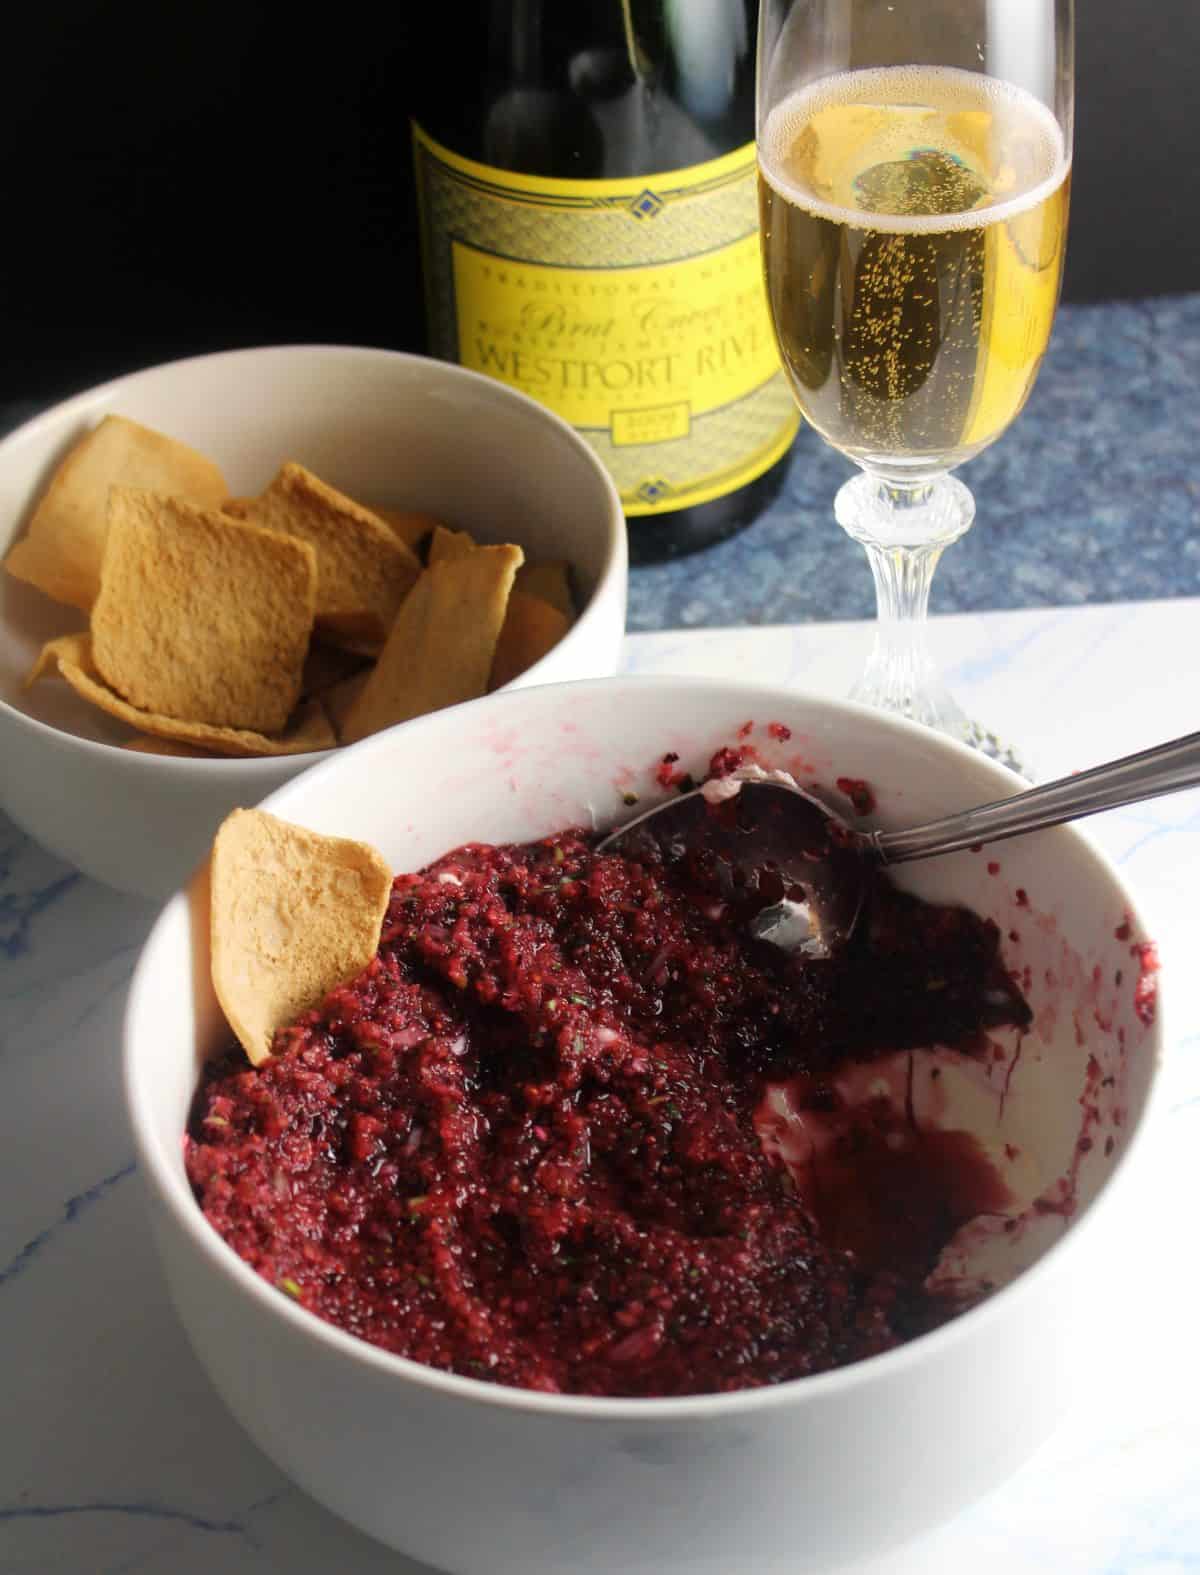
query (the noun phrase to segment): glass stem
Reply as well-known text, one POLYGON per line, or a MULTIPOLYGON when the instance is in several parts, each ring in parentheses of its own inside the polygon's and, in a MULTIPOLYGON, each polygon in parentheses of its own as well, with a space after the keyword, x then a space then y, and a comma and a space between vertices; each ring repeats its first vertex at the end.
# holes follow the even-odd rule
POLYGON ((943 549, 940 545, 922 548, 886 548, 873 543, 865 546, 876 589, 877 613, 873 650, 853 696, 911 716, 915 714, 915 697, 922 691, 940 685, 926 642, 926 619, 933 574, 943 549))
POLYGON ((969 491, 958 479, 943 475, 914 485, 865 473, 854 478, 840 490, 836 503, 837 520, 866 550, 875 585, 878 613, 873 651, 851 697, 895 712, 965 740, 971 735, 970 724, 941 681, 926 645, 925 632, 931 582, 942 551, 970 527, 975 507, 969 491))

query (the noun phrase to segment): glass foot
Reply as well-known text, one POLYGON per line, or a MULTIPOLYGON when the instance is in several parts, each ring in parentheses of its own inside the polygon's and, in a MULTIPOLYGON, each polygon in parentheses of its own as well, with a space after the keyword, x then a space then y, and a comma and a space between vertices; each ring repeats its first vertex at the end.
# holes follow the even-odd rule
POLYGON ((939 678, 922 642, 911 640, 900 646, 895 640, 884 637, 877 631, 875 644, 862 675, 850 691, 850 699, 905 717, 965 742, 972 742, 972 724, 939 678))
POLYGON ((1023 758, 1015 748, 976 722, 970 720, 964 741, 990 758, 1005 766, 1029 782, 1033 782, 1035 778, 1023 758))
POLYGON ((967 716, 939 679, 928 661, 917 663, 918 672, 907 674, 907 681, 896 682, 897 670, 890 658, 881 669, 873 657, 860 679, 850 691, 849 698, 907 718, 947 735, 977 750, 1031 782, 1033 777, 1017 750, 994 732, 967 716))
POLYGON ((922 642, 911 642, 898 652, 895 641, 879 638, 861 677, 852 688, 848 698, 902 716, 947 735, 974 748, 1030 781, 1034 779, 1016 749, 966 714, 942 682, 922 642))

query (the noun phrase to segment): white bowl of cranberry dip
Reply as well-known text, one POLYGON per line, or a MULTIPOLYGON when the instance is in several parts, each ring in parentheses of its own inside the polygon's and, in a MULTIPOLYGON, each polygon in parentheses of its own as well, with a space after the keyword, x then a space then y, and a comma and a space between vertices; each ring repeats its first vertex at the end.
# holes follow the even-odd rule
POLYGON ((310 831, 373 843, 396 875, 375 960, 275 1034, 269 1057, 251 1067, 216 1004, 207 969, 208 905, 202 880, 170 901, 144 948, 129 996, 125 1054, 126 1096, 156 1237, 180 1320, 227 1405, 259 1445, 313 1497, 385 1544, 460 1575, 836 1571, 909 1542, 997 1484, 1044 1440, 1090 1373, 1082 1329, 1120 1263, 1128 1180, 1153 1099, 1162 1034, 1154 948, 1117 871, 1072 827, 908 866, 874 886, 850 948, 833 959, 788 959, 734 924, 719 873, 703 860, 595 854, 599 833, 658 800, 746 765, 787 772, 860 823, 898 827, 1018 791, 1019 779, 973 751, 877 711, 775 688, 705 680, 606 679, 505 692, 399 726, 341 752, 272 795, 263 808, 310 831))

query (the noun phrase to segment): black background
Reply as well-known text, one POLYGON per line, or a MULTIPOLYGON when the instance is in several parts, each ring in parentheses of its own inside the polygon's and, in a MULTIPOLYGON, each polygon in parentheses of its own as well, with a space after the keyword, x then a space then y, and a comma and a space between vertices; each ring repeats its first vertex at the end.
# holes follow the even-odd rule
MULTIPOLYGON (((453 0, 393 0, 389 8, 346 3, 307 10, 242 0, 61 0, 38 7, 23 0, 6 8, 6 81, 0 100, 0 196, 6 221, 0 245, 1 400, 48 399, 133 367, 200 350, 257 343, 317 340, 422 348, 422 316, 413 231, 408 114, 418 84, 431 75, 430 21, 454 15, 453 0)), ((1083 301, 1200 289, 1200 227, 1196 160, 1200 0, 1078 0, 1078 96, 1075 180, 1065 299, 1083 301)))

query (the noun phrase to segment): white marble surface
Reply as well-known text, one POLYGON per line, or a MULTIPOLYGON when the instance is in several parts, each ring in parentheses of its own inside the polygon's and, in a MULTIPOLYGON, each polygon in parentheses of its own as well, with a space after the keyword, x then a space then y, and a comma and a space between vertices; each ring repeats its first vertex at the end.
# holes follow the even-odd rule
MULTIPOLYGON (((143 1218, 120 1095, 119 1028, 126 983, 154 910, 84 880, 33 845, 0 816, 0 1571, 128 1575, 132 1572, 417 1575, 417 1566, 366 1541, 295 1490, 230 1421, 190 1353, 168 1305, 143 1218)), ((1088 831, 1123 867, 1160 942, 1169 1055, 1156 1139, 1143 1164, 1128 1255, 1113 1267, 1111 1295, 1083 1337, 1097 1342, 1096 1382, 1051 1442, 1014 1478, 938 1534, 879 1565, 877 1575, 1171 1575, 1200 1568, 1200 1368, 1195 1355, 1200 1288, 1194 1201, 1200 1194, 1200 923, 1192 893, 1200 872, 1200 790, 1092 820, 1088 831)), ((1197 728, 1200 685, 1200 600, 952 617, 935 624, 935 646, 960 700, 1020 749, 1038 777, 1056 776, 1197 728)), ((841 693, 859 668, 868 634, 861 624, 631 636, 626 653, 630 670, 731 673, 841 693)))

